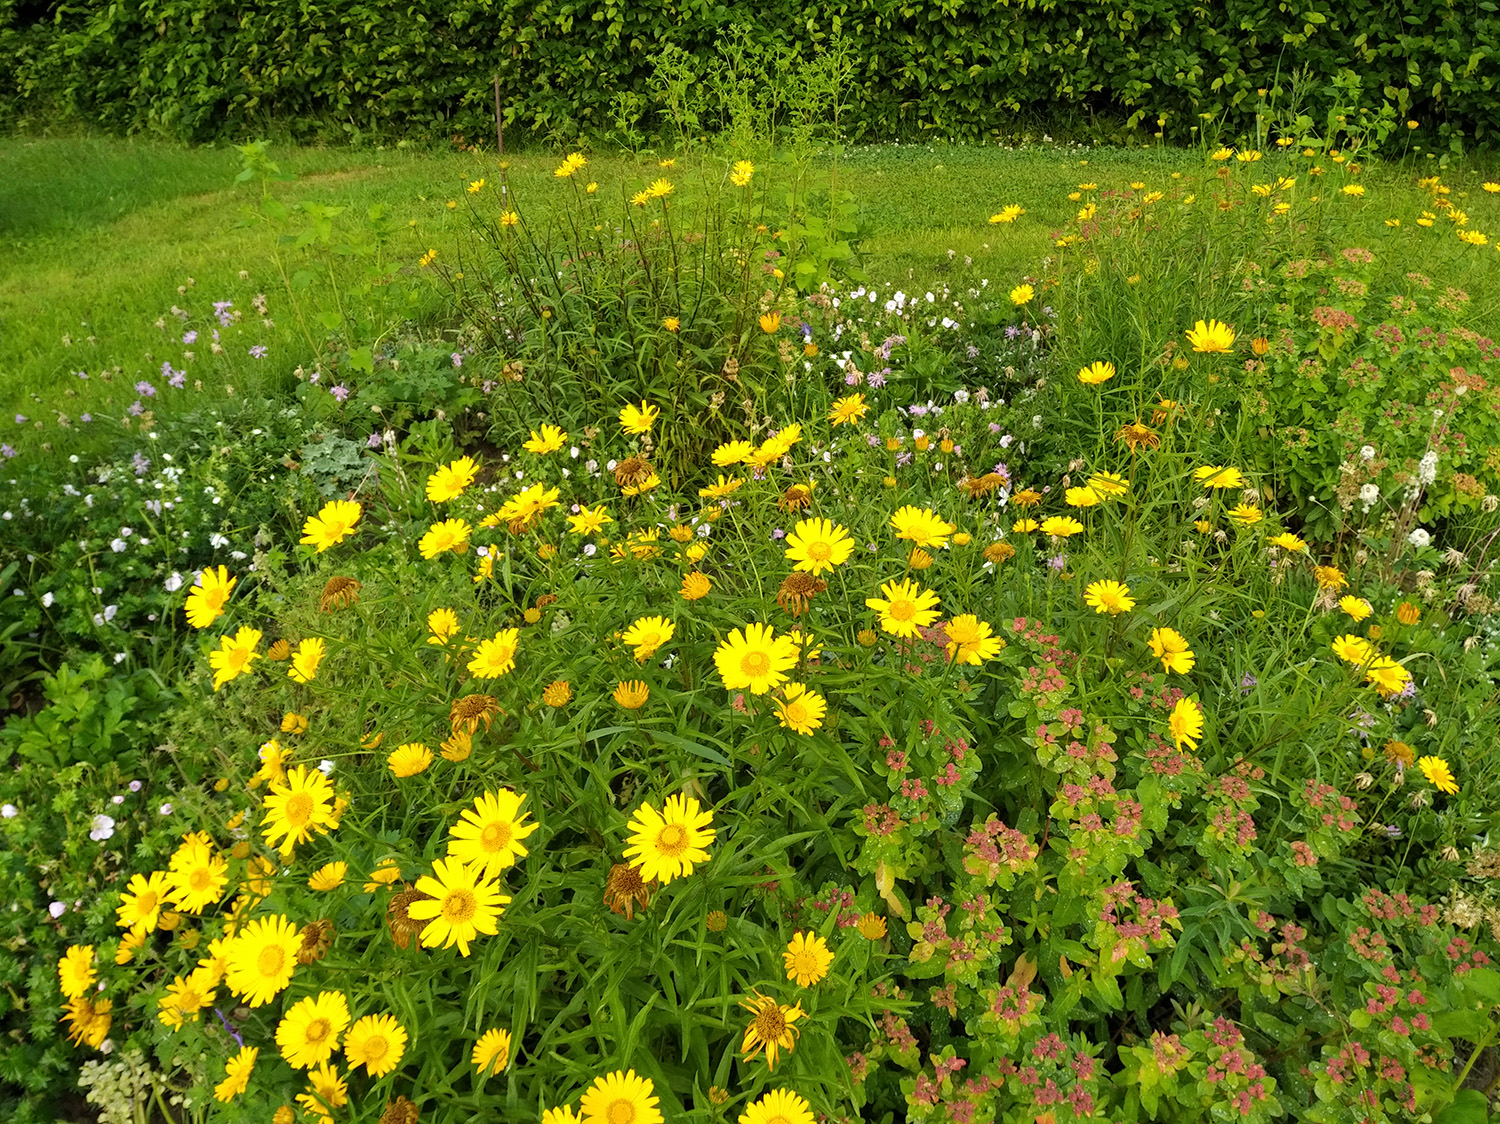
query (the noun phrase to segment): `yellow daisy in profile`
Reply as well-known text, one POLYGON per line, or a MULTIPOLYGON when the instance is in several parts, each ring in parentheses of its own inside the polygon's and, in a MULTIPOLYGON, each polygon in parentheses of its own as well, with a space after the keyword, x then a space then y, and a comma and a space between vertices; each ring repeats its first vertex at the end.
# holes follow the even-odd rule
POLYGON ((1290 532, 1283 532, 1266 540, 1271 544, 1293 553, 1304 552, 1308 549, 1305 541, 1290 532))
POLYGON ((1352 634, 1346 634, 1336 638, 1331 646, 1333 652, 1342 661, 1357 666, 1365 664, 1375 653, 1374 647, 1365 638, 1352 634))
POLYGON ((294 682, 304 684, 316 678, 318 668, 326 654, 326 644, 323 639, 314 637, 303 639, 299 644, 295 653, 291 658, 288 675, 294 682))
POLYGON ((320 770, 298 765, 289 770, 284 783, 271 782, 269 794, 262 800, 266 814, 262 821, 263 833, 268 843, 275 845, 280 838, 279 848, 283 857, 289 856, 294 846, 332 829, 336 825, 333 809, 334 794, 331 784, 320 770))
POLYGON ((193 628, 202 629, 212 624, 223 612, 237 579, 229 576, 226 567, 221 565, 216 569, 212 567, 205 568, 188 594, 185 609, 188 622, 193 628))
POLYGON ((1065 501, 1069 506, 1078 507, 1089 507, 1096 506, 1103 501, 1104 496, 1091 487, 1085 486, 1068 487, 1065 492, 1065 501))
POLYGON ((930 626, 938 617, 939 596, 933 591, 924 589, 917 583, 908 580, 889 581, 880 588, 884 598, 866 598, 866 606, 879 613, 882 631, 901 638, 915 638, 920 628, 930 626))
POLYGON ((715 651, 714 660, 725 687, 730 690, 748 689, 753 695, 760 695, 785 682, 787 678, 785 672, 796 665, 798 657, 796 643, 786 636, 776 636, 773 627, 751 622, 742 630, 734 629, 715 651))
POLYGON ((215 1100, 226 1103, 245 1091, 259 1052, 256 1046, 243 1047, 225 1063, 226 1077, 214 1087, 215 1100))
POLYGON ((1231 327, 1211 318, 1207 322, 1199 319, 1194 328, 1187 330, 1186 337, 1196 353, 1228 353, 1235 339, 1235 333, 1231 327))
POLYGON ((620 681, 612 694, 614 701, 624 709, 633 711, 641 708, 649 698, 649 686, 642 681, 636 681, 620 681))
POLYGON ((391 1014, 363 1016, 352 1025, 345 1036, 343 1049, 351 1070, 362 1065, 372 1077, 381 1077, 393 1071, 398 1065, 407 1045, 408 1036, 406 1031, 391 1014))
POLYGON ((1043 534, 1058 538, 1067 538, 1084 530, 1083 524, 1070 516, 1051 516, 1042 522, 1040 529, 1043 534))
POLYGON ((711 826, 712 810, 701 811, 696 798, 681 793, 667 798, 660 814, 646 801, 638 807, 629 824, 632 833, 624 855, 628 863, 637 869, 646 882, 657 881, 666 884, 679 877, 690 875, 695 865, 709 860, 707 849, 717 834, 711 826))
POLYGON ((1195 748, 1203 733, 1204 725, 1204 715, 1196 701, 1191 698, 1185 697, 1178 700, 1169 716, 1168 722, 1170 734, 1177 748, 1195 748))
POLYGON ((1129 490, 1130 481, 1113 472, 1102 471, 1093 473, 1086 482, 1086 486, 1105 499, 1114 499, 1126 495, 1129 490))
POLYGON ((816 1119, 807 1100, 790 1090, 771 1090, 758 1100, 748 1104, 739 1117, 737 1124, 815 1124, 816 1119))
POLYGON ((223 948, 226 967, 224 982, 231 992, 253 1008, 266 1004, 287 987, 290 982, 302 944, 301 932, 284 915, 250 920, 223 948))
POLYGON ((1012 531, 1016 533, 1028 533, 1038 530, 1040 524, 1034 519, 1028 517, 1024 517, 1015 521, 1012 527, 1012 531))
POLYGON ((825 519, 814 518, 799 521, 786 538, 785 557, 795 563, 793 569, 817 575, 829 571, 848 560, 855 545, 845 528, 825 519))
POLYGON ((336 500, 326 503, 317 516, 310 517, 305 521, 301 543, 315 546, 318 554, 347 539, 352 533, 362 514, 362 506, 356 502, 345 500, 336 500))
POLYGON ((471 545, 469 541, 474 529, 466 520, 456 518, 433 523, 418 542, 418 549, 424 559, 430 560, 445 552, 466 553, 471 545))
POLYGON ((1019 204, 1011 204, 1006 206, 999 212, 991 216, 989 220, 990 224, 1007 224, 1012 223, 1018 218, 1026 213, 1025 209, 1019 204))
POLYGON ((974 614, 962 614, 951 619, 943 628, 949 640, 945 647, 950 660, 961 665, 980 666, 987 660, 995 658, 1005 648, 1005 641, 994 634, 988 623, 980 620, 974 614))
POLYGON ((545 1109, 542 1114, 540 1124, 583 1124, 582 1119, 571 1107, 565 1105, 557 1107, 545 1109))
POLYGON ((147 933, 156 928, 169 889, 166 872, 154 871, 147 875, 133 874, 121 896, 121 903, 117 910, 117 925, 122 928, 137 929, 147 933))
POLYGON ((908 505, 900 508, 891 516, 890 522, 896 533, 897 538, 909 541, 919 547, 943 547, 956 527, 935 514, 931 509, 922 509, 908 505))
POLYGON ((275 1034, 277 1045, 288 1065, 301 1070, 328 1062, 339 1043, 340 1037, 351 1021, 347 1000, 343 993, 324 991, 315 997, 308 996, 292 1006, 279 1022, 275 1034))
POLYGON ((560 450, 569 436, 556 425, 544 424, 537 430, 531 430, 530 439, 523 443, 523 449, 536 454, 545 455, 560 450))
POLYGON ((1456 794, 1459 790, 1455 777, 1445 759, 1437 756, 1423 756, 1417 760, 1418 767, 1427 781, 1441 792, 1449 795, 1456 794))
POLYGON ((803 988, 821 981, 826 976, 835 956, 821 935, 811 933, 797 932, 793 937, 783 954, 787 979, 803 988))
POLYGON ((1367 600, 1347 594, 1339 600, 1339 608, 1355 622, 1361 622, 1373 614, 1373 608, 1367 600))
POLYGON ((471 457, 463 456, 436 470, 427 479, 425 489, 427 498, 434 502, 448 502, 460 496, 477 478, 479 466, 471 457))
POLYGON ((474 1045, 471 1056, 471 1061, 480 1075, 487 1076, 500 1072, 508 1067, 511 1052, 512 1038, 507 1030, 492 1028, 484 1033, 474 1045))
POLYGON ((434 756, 429 747, 421 743, 405 743, 389 754, 387 759, 388 767, 395 777, 402 779, 421 774, 433 763, 434 756))
POLYGON ((658 1108, 659 1100, 654 1094, 654 1086, 650 1079, 636 1075, 632 1069, 624 1072, 616 1071, 604 1076, 596 1077, 591 1087, 581 1097, 581 1112, 583 1124, 662 1124, 664 1118, 658 1108))
POLYGON ((1170 673, 1184 674, 1192 670, 1195 665, 1195 656, 1185 638, 1174 629, 1166 627, 1153 628, 1149 642, 1153 655, 1161 660, 1164 670, 1170 673))
POLYGON ((70 946, 58 963, 58 972, 61 991, 65 999, 78 999, 88 994, 94 986, 97 976, 94 966, 94 947, 90 945, 70 946))
POLYGON ((459 822, 450 827, 447 856, 470 865, 487 878, 498 878, 503 871, 529 853, 523 841, 538 829, 538 823, 527 821, 529 813, 521 809, 526 797, 503 787, 495 792, 485 792, 460 814, 459 822))
POLYGON ((862 393, 854 393, 834 401, 827 418, 834 426, 843 425, 853 425, 865 416, 869 408, 862 393))
POLYGON ((781 1005, 773 998, 754 991, 749 998, 741 1000, 740 1005, 752 1014, 752 1019, 746 1030, 741 1047, 746 1063, 764 1048, 768 1069, 774 1070, 779 1050, 791 1051, 794 1047, 799 1030, 795 1025, 805 1014, 799 1004, 791 1007, 781 1005))
POLYGON ((680 591, 680 595, 686 600, 693 601, 698 600, 706 596, 712 590, 712 584, 709 578, 697 570, 684 574, 680 591))
POLYGON ((1218 490, 1245 488, 1244 478, 1238 469, 1232 466, 1204 465, 1194 470, 1193 478, 1206 488, 1218 490))
POLYGON ((793 682, 785 685, 782 699, 773 701, 780 726, 802 735, 809 735, 821 726, 826 710, 826 703, 823 697, 803 684, 793 682))
POLYGON ((427 615, 427 626, 430 634, 427 641, 428 645, 445 645, 458 634, 461 626, 456 614, 451 608, 438 608, 427 615))
POLYGON ((240 627, 233 638, 227 635, 221 637, 219 649, 210 652, 208 657, 210 666, 214 671, 213 688, 215 692, 226 683, 250 671, 254 660, 260 658, 260 654, 255 650, 262 636, 261 631, 247 627, 240 627))
POLYGON ((1115 377, 1116 369, 1112 362, 1105 361, 1098 361, 1080 369, 1077 376, 1079 381, 1086 385, 1099 385, 1115 377))
POLYGON ((468 957, 470 943, 480 934, 493 935, 498 931, 497 920, 512 897, 500 892, 498 883, 484 878, 483 871, 454 858, 434 860, 432 876, 424 875, 416 882, 416 890, 429 896, 408 906, 408 915, 414 920, 428 922, 421 932, 421 943, 426 947, 448 947, 456 944, 462 956, 468 957))
POLYGON ((660 409, 643 401, 639 407, 627 403, 619 412, 619 420, 625 432, 632 435, 644 435, 649 433, 660 413, 660 409))
POLYGON ((643 662, 651 657, 665 644, 670 641, 675 633, 675 624, 662 616, 649 616, 636 619, 622 635, 623 642, 634 649, 634 658, 639 662, 643 662))
POLYGON ((1241 503, 1228 510, 1227 516, 1230 521, 1241 527, 1248 527, 1259 523, 1263 518, 1263 513, 1260 508, 1251 504, 1241 503))
POLYGON ((346 862, 336 861, 323 865, 308 878, 307 886, 314 891, 325 892, 336 889, 343 884, 347 876, 348 866, 346 862))
POLYGON ((498 630, 494 637, 481 642, 467 665, 467 670, 478 679, 492 679, 501 677, 513 670, 520 631, 516 628, 498 630))
POLYGON ((730 467, 734 465, 748 462, 754 452, 754 446, 747 440, 735 440, 720 445, 714 450, 711 459, 714 466, 724 468, 730 467))
POLYGON ((1089 584, 1085 591, 1085 603, 1099 614, 1116 615, 1133 610, 1135 603, 1126 584, 1111 580, 1101 580, 1089 584))

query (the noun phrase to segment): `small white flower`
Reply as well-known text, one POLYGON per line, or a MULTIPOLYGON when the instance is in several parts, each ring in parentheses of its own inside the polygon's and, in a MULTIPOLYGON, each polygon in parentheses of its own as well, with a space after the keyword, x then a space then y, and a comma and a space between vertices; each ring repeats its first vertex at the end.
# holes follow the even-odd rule
POLYGON ((7 803, 0 807, 0 818, 10 819, 18 815, 18 809, 12 804, 7 803))
POLYGON ((54 901, 49 904, 48 911, 53 920, 60 918, 67 909, 66 904, 60 901, 54 901))
POLYGON ((964 389, 960 389, 954 393, 954 402, 960 405, 968 404, 970 396, 969 392, 964 389))
POLYGON ((163 803, 159 808, 159 814, 164 816, 172 814, 173 806, 169 801, 168 803, 163 803))
POLYGON ((122 538, 116 538, 109 543, 110 547, 112 551, 117 553, 125 551, 127 547, 127 543, 122 538))
POLYGON ((164 581, 164 587, 167 592, 175 592, 181 588, 184 583, 184 576, 179 572, 175 571, 164 581))
POLYGON ((335 768, 333 760, 325 759, 319 762, 318 769, 326 776, 331 775, 335 768))
POLYGON ((1360 450, 1360 455, 1363 460, 1367 462, 1372 461, 1376 455, 1376 451, 1374 447, 1370 445, 1365 445, 1360 450))
POLYGON ((1367 483, 1360 488, 1359 497, 1364 506, 1364 508, 1367 512, 1378 500, 1380 495, 1379 487, 1373 483, 1367 483))
POLYGON ((1431 536, 1426 530, 1419 527, 1413 530, 1408 536, 1408 542, 1413 546, 1419 549, 1427 547, 1431 542, 1431 536))
POLYGON ((101 841, 111 838, 114 833, 116 820, 104 814, 96 814, 92 821, 92 829, 89 834, 90 840, 101 841))
POLYGON ((214 548, 220 548, 229 545, 230 540, 221 533, 215 532, 210 535, 210 545, 214 548))
POLYGON ((112 621, 118 612, 118 605, 110 605, 105 607, 102 615, 105 622, 112 621))
POLYGON ((124 794, 117 794, 111 797, 111 803, 116 806, 123 804, 126 798, 125 798, 124 794))
POLYGON ((1435 482, 1438 457, 1436 451, 1430 450, 1424 454, 1419 463, 1418 470, 1418 481, 1422 486, 1435 482))

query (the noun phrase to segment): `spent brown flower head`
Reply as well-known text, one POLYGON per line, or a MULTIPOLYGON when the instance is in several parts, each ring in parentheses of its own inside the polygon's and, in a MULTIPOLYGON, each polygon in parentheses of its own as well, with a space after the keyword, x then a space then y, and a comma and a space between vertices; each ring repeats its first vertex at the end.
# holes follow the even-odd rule
POLYGON ((450 711, 450 722, 454 733, 461 731, 471 735, 476 732, 480 724, 488 731, 495 715, 504 713, 497 699, 491 696, 479 694, 470 694, 455 700, 450 711))
POLYGON ((608 874, 604 895, 604 902, 612 912, 625 916, 627 920, 633 920, 636 908, 644 910, 649 904, 656 885, 655 881, 645 881, 636 867, 621 863, 612 866, 608 874))
POLYGON ((405 949, 410 946, 411 939, 422 931, 428 922, 411 918, 409 911, 411 906, 420 901, 430 900, 431 896, 415 889, 409 884, 403 882, 403 890, 392 897, 387 907, 387 924, 392 937, 398 947, 405 949))
POLYGON ((646 458, 639 456, 631 456, 618 463, 614 471, 614 479, 619 487, 638 487, 653 475, 654 469, 646 458))
POLYGON ((791 574, 783 581, 776 597, 777 604, 785 611, 794 617, 799 617, 808 611, 813 598, 827 589, 827 582, 808 573, 799 571, 791 574))
POLYGON ((336 935, 335 927, 330 920, 321 919, 312 922, 303 928, 301 935, 302 943, 297 954, 298 964, 308 965, 320 960, 328 951, 336 935))
POLYGON ((358 601, 358 592, 363 586, 358 580, 345 576, 336 575, 327 581, 320 597, 320 610, 326 612, 336 609, 347 609, 358 601))

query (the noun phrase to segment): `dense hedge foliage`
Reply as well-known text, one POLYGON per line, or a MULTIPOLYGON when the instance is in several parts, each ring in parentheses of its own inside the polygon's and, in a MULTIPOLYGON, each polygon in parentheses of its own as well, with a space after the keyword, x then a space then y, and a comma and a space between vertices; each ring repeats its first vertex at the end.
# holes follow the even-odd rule
MULTIPOLYGON (((790 48, 809 59, 841 39, 854 66, 844 127, 854 138, 930 135, 969 140, 1018 132, 1018 117, 1102 119, 1185 140, 1210 114, 1232 134, 1252 135, 1305 114, 1312 126, 1331 133, 1340 113, 1380 115, 1397 127, 1409 117, 1437 127, 1446 144, 1487 140, 1500 122, 1495 96, 1500 20, 1492 1, 1418 0, 1401 6, 1360 0, 1309 0, 1296 4, 1234 0, 1207 7, 1179 0, 1104 5, 1077 0, 984 5, 951 0, 766 0, 749 35, 769 58, 790 48)), ((747 8, 682 0, 635 6, 612 0, 416 0, 403 4, 275 0, 248 6, 219 0, 122 0, 108 5, 0 0, 0 92, 0 117, 40 119, 61 108, 106 128, 202 139, 237 134, 270 118, 327 135, 455 132, 478 138, 492 136, 493 76, 500 77, 508 123, 539 136, 562 140, 610 133, 616 94, 639 95, 644 109, 654 54, 669 41, 703 64, 747 8)))

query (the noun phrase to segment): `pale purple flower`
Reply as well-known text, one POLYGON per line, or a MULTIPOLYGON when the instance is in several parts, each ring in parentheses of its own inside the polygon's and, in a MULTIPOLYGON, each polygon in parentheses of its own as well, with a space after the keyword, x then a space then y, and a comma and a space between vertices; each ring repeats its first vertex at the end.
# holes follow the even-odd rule
POLYGON ((847 386, 855 386, 859 384, 860 380, 860 376, 858 372, 849 372, 844 376, 844 381, 847 386))
POLYGON ((156 396, 156 388, 147 381, 143 380, 135 383, 135 390, 137 394, 147 398, 156 396))
POLYGON ((971 344, 966 347, 966 354, 969 359, 976 359, 979 355, 979 350, 977 346, 971 344))
POLYGON ((24 424, 28 420, 25 415, 18 413, 15 416, 15 422, 18 424, 24 424))
POLYGON ((82 380, 86 381, 90 378, 85 371, 79 371, 75 373, 76 377, 82 380))
POLYGON ((248 353, 252 358, 259 359, 264 358, 268 350, 265 345, 254 345, 248 349, 248 353))
POLYGON ((880 372, 873 372, 867 376, 867 383, 870 388, 874 389, 878 389, 885 386, 887 381, 885 373, 880 372))
POLYGON ((913 405, 906 408, 907 414, 912 417, 923 417, 929 412, 929 408, 922 405, 913 405))
POLYGON ((330 393, 337 401, 341 403, 345 402, 350 395, 349 389, 345 386, 341 384, 335 386, 330 389, 330 393))
POLYGON ((367 447, 374 449, 380 448, 382 444, 381 432, 377 431, 371 433, 367 439, 367 447))
POLYGON ((140 476, 144 475, 150 468, 151 461, 139 452, 133 453, 132 464, 134 469, 135 475, 140 476))
POLYGON ((456 352, 451 355, 452 366, 456 368, 461 367, 463 362, 463 357, 462 353, 456 352))
POLYGON ((138 398, 128 409, 128 413, 132 416, 140 416, 144 411, 144 407, 138 398))
POLYGON ((89 423, 93 420, 89 413, 85 413, 80 415, 80 422, 85 423, 89 423))
POLYGON ((1390 824, 1382 826, 1381 830, 1391 839, 1394 840, 1400 838, 1403 833, 1402 829, 1397 825, 1390 824))
POLYGON ((1051 569, 1061 572, 1066 567, 1067 561, 1067 555, 1063 553, 1059 553, 1049 558, 1048 564, 1051 569))
POLYGON ((66 903, 59 901, 54 901, 49 904, 48 911, 50 915, 54 920, 59 919, 67 909, 66 903))
POLYGON ((321 373, 314 370, 308 377, 308 381, 310 385, 319 385, 321 378, 321 373))
POLYGON ((1012 325, 1005 328, 1005 335, 1008 340, 1013 340, 1018 338, 1021 334, 1021 330, 1018 326, 1012 325))
POLYGON ((196 343, 198 335, 196 330, 189 330, 183 335, 182 340, 183 344, 188 345, 192 345, 196 343))
POLYGON ((785 538, 785 531, 780 528, 775 528, 772 533, 772 538, 775 540, 780 540, 785 538))
POLYGON ((117 794, 111 797, 111 803, 117 806, 123 804, 126 798, 124 794, 117 794))
POLYGON ((991 422, 988 426, 989 432, 992 434, 997 434, 1001 432, 1002 427, 999 423, 991 422))
POLYGON ((901 468, 909 466, 913 460, 913 454, 909 451, 904 450, 898 454, 896 461, 896 467, 901 468))
POLYGON ((0 445, 0 455, 8 459, 17 456, 17 451, 7 443, 0 445))
POLYGON ((878 435, 872 433, 867 435, 866 440, 868 445, 873 448, 879 448, 881 441, 878 435))
MULTIPOLYGON (((231 312, 233 301, 217 301, 213 303, 214 310, 219 322, 223 326, 229 326, 233 321, 233 316, 231 312)), ((217 341, 217 333, 215 332, 214 337, 217 341)))
POLYGON ((1248 695, 1258 682, 1257 678, 1252 674, 1248 672, 1241 677, 1240 686, 1242 695, 1248 695))
POLYGON ((164 816, 172 814, 173 806, 169 801, 168 803, 163 803, 159 808, 159 814, 164 816))
POLYGON ((136 780, 131 780, 127 786, 132 793, 137 793, 143 788, 143 782, 136 780))

